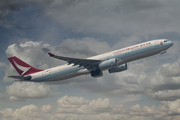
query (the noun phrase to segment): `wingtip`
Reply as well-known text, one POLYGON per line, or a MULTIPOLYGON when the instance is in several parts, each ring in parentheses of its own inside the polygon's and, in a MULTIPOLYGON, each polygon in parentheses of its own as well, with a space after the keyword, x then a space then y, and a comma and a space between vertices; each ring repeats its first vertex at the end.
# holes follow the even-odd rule
POLYGON ((48 53, 50 57, 54 57, 55 55, 51 53, 48 53))

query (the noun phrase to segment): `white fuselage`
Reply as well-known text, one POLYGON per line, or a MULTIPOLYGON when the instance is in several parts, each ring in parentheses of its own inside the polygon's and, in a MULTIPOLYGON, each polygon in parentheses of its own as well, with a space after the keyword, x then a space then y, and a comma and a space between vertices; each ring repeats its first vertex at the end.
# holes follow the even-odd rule
MULTIPOLYGON (((117 66, 121 65, 125 63, 129 62, 146 57, 161 53, 162 52, 166 50, 173 45, 173 42, 169 41, 168 41, 165 39, 161 39, 159 40, 155 40, 146 42, 139 44, 138 44, 121 49, 106 53, 95 56, 86 59, 100 60, 104 60, 114 58, 118 60, 117 66)), ((90 73, 92 71, 90 71, 83 67, 76 66, 66 64, 64 65, 55 67, 39 72, 32 74, 31 75, 32 79, 30 81, 34 82, 38 82, 57 81, 62 80, 90 73)), ((104 70, 105 69, 101 70, 104 71, 104 70)), ((106 68, 105 70, 107 70, 106 68)))

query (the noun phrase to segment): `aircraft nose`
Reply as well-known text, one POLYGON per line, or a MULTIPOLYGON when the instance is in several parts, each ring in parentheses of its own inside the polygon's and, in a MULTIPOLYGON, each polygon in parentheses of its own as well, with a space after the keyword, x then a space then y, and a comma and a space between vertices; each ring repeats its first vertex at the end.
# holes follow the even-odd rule
POLYGON ((174 44, 171 40, 170 42, 170 46, 172 46, 174 44))

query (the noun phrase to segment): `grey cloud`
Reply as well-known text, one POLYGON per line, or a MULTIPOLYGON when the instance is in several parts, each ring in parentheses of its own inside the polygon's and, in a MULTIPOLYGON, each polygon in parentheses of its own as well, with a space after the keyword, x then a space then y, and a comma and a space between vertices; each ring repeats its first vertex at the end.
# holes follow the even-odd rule
MULTIPOLYGON (((167 90, 165 89, 172 90, 179 89, 180 87, 180 83, 173 82, 166 82, 164 83, 152 86, 152 90, 154 91, 167 90)), ((171 79, 169 79, 169 81, 173 80, 171 79)))
POLYGON ((180 90, 179 89, 177 90, 168 90, 155 92, 152 96, 153 99, 160 101, 174 101, 178 99, 180 99, 180 90))
POLYGON ((168 77, 176 77, 180 76, 180 67, 178 63, 175 63, 171 64, 166 64, 160 68, 160 72, 163 76, 168 77))
MULTIPOLYGON (((84 81, 89 81, 88 85, 86 82, 81 82, 81 84, 75 82, 74 85, 75 86, 80 88, 88 92, 93 93, 97 93, 97 92, 99 93, 106 94, 115 90, 119 90, 117 89, 122 88, 125 86, 122 84, 116 84, 116 82, 117 78, 113 76, 106 72, 104 72, 104 74, 102 78, 93 78, 89 75, 86 77, 84 77, 82 78, 86 80, 84 81)), ((80 78, 75 78, 78 79, 80 78)))
POLYGON ((72 29, 78 32, 92 32, 112 34, 117 34, 115 33, 122 34, 122 33, 129 34, 138 34, 142 35, 163 33, 171 31, 172 32, 179 32, 179 27, 177 26, 179 17, 174 18, 174 14, 179 14, 177 6, 178 1, 168 2, 170 1, 144 0, 137 0, 129 1, 125 0, 117 1, 119 0, 107 1, 97 1, 91 0, 93 1, 70 1, 72 2, 59 1, 54 4, 48 9, 45 8, 45 14, 61 24, 65 26, 64 27, 72 29))
POLYGON ((76 53, 81 54, 88 56, 92 56, 96 55, 96 53, 90 50, 88 46, 86 44, 82 43, 77 43, 73 44, 69 42, 63 42, 61 45, 55 48, 55 51, 59 51, 60 53, 69 54, 78 54, 76 53))
POLYGON ((20 9, 22 7, 27 5, 22 3, 24 2, 20 2, 21 0, 14 1, 12 0, 0 0, 0 21, 4 20, 6 16, 6 15, 12 11, 16 11, 20 9))
POLYGON ((45 53, 47 53, 51 51, 50 49, 46 48, 42 48, 42 51, 45 53))
MULTIPOLYGON (((120 0, 105 1, 101 0, 97 1, 93 0, 45 0, 46 1, 40 0, 17 0, 15 3, 10 0, 5 1, 1 2, 7 7, 1 7, 2 11, 10 11, 17 10, 23 6, 32 5, 28 3, 31 3, 37 5, 41 8, 41 14, 43 17, 47 17, 55 21, 67 29, 70 29, 75 32, 84 32, 112 34, 134 34, 142 36, 151 34, 155 35, 160 34, 167 32, 174 32, 179 33, 179 28, 178 24, 179 18, 178 6, 179 2, 178 0, 173 0, 171 3, 167 0, 162 1, 160 0, 136 0, 130 1, 124 0, 120 0)), ((1 12, 4 14, 5 12, 1 12)))
POLYGON ((114 7, 115 12, 118 11, 116 12, 121 13, 121 11, 132 12, 134 12, 146 10, 155 9, 160 7, 164 5, 159 1, 155 0, 134 0, 132 1, 122 0, 120 1, 119 2, 115 8, 114 7))
POLYGON ((136 80, 134 77, 129 76, 125 78, 124 81, 125 83, 130 84, 138 84, 137 78, 136 80))
MULTIPOLYGON (((43 5, 47 5, 51 3, 52 2, 54 1, 52 0, 0 0, 0 22, 4 22, 6 19, 7 15, 14 11, 17 11, 21 9, 22 8, 24 8, 30 5, 41 5, 39 4, 43 5)), ((17 29, 25 30, 24 29, 23 27, 17 27, 17 29)), ((8 24, 7 22, 6 24, 8 24)))

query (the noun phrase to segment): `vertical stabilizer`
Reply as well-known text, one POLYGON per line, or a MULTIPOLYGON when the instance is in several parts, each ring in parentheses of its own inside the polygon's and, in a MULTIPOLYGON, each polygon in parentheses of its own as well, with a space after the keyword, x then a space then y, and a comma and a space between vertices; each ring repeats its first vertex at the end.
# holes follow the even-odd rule
POLYGON ((8 59, 19 74, 19 75, 23 76, 38 72, 42 71, 43 70, 37 69, 35 68, 26 63, 18 58, 14 56, 15 57, 12 57, 8 58, 8 59))

